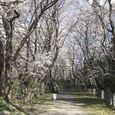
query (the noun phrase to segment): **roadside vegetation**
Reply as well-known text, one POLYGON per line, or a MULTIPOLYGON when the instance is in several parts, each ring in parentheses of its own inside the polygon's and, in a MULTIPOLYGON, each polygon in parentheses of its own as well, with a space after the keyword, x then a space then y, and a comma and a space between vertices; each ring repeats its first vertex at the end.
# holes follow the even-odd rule
POLYGON ((87 111, 85 112, 89 114, 87 115, 115 115, 115 111, 114 108, 112 108, 108 107, 102 99, 100 99, 93 95, 85 92, 80 92, 76 94, 77 96, 76 102, 79 103, 83 103, 83 107, 82 105, 84 111, 87 111))
POLYGON ((14 106, 10 103, 8 103, 2 99, 0 99, 0 115, 26 115, 21 111, 19 110, 14 106))
POLYGON ((40 96, 38 97, 40 98, 35 98, 34 97, 33 102, 26 104, 28 103, 24 104, 26 103, 21 103, 21 101, 19 100, 14 100, 12 105, 12 103, 8 103, 2 99, 0 99, 0 115, 34 115, 32 114, 36 113, 38 114, 47 111, 41 106, 45 104, 46 105, 47 105, 52 103, 52 98, 51 94, 45 94, 40 96))

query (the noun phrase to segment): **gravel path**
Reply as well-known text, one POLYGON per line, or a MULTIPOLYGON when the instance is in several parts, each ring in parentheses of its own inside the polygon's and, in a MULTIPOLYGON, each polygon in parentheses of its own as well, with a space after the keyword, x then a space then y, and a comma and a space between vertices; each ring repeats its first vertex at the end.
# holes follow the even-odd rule
POLYGON ((46 110, 47 111, 38 115, 87 115, 85 112, 84 113, 81 106, 85 104, 81 103, 77 104, 75 101, 75 99, 74 95, 69 95, 65 94, 67 95, 60 94, 59 96, 58 94, 58 100, 57 100, 52 103, 47 105, 47 104, 42 107, 45 111, 46 110))

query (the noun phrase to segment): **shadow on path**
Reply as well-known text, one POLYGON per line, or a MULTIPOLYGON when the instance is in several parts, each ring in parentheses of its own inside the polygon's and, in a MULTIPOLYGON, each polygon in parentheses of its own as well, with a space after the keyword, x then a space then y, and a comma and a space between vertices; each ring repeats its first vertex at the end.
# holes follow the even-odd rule
POLYGON ((65 101, 66 102, 70 102, 76 105, 85 106, 87 106, 98 105, 100 102, 103 103, 103 100, 100 99, 95 97, 96 96, 94 96, 90 94, 85 93, 75 94, 70 93, 70 94, 67 92, 62 93, 62 92, 57 95, 57 100, 65 101))
POLYGON ((85 104, 81 103, 76 104, 76 99, 75 95, 71 94, 73 93, 64 92, 62 93, 57 94, 57 100, 54 101, 53 104, 48 106, 46 104, 47 108, 47 111, 39 115, 88 115, 82 110, 81 105, 83 105, 85 104))

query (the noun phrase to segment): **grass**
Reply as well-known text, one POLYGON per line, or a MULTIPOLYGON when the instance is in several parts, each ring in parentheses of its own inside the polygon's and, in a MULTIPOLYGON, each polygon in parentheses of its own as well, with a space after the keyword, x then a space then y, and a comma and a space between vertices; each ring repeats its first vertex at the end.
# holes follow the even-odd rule
POLYGON ((32 103, 24 104, 19 101, 15 101, 12 103, 8 103, 6 102, 2 99, 0 99, 0 114, 4 113, 3 112, 3 111, 7 111, 8 112, 12 114, 10 115, 33 115, 34 112, 40 113, 46 111, 40 106, 44 104, 46 105, 47 104, 51 104, 52 102, 52 98, 51 94, 43 94, 45 95, 40 95, 39 97, 34 99, 32 103))
POLYGON ((9 105, 2 99, 0 99, 0 111, 3 110, 10 110, 9 105))
MULTIPOLYGON (((31 103, 25 103, 27 104, 23 103, 20 103, 22 102, 18 101, 18 105, 17 109, 21 111, 27 115, 33 115, 33 113, 37 113, 38 114, 42 113, 46 111, 43 107, 42 109, 42 105, 45 105, 43 104, 47 105, 52 103, 52 98, 51 94, 43 94, 45 95, 41 95, 37 98, 34 98, 31 103)), ((16 103, 13 104, 16 105, 17 105, 17 101, 16 103)))
POLYGON ((8 103, 2 99, 0 99, 0 114, 4 113, 5 111, 11 114, 12 115, 26 115, 24 114, 18 110, 10 103, 8 103))
POLYGON ((76 98, 77 103, 84 103, 84 105, 82 106, 84 110, 85 111, 87 111, 85 112, 89 114, 87 115, 115 115, 115 111, 111 109, 105 104, 103 100, 100 99, 93 95, 86 93, 79 92, 81 93, 77 93, 77 100, 76 98))
POLYGON ((40 104, 43 104, 47 102, 51 102, 52 100, 52 94, 48 94, 50 93, 42 95, 41 95, 36 99, 32 101, 35 102, 36 102, 40 104))

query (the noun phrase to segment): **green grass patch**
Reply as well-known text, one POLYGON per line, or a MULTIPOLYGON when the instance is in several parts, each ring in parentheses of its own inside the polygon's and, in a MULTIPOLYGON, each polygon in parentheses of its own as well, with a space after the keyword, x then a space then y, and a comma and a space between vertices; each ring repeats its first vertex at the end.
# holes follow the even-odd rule
MULTIPOLYGON (((20 103, 22 102, 18 103, 19 107, 18 107, 20 111, 21 111, 27 114, 27 115, 31 115, 31 114, 35 113, 39 114, 45 112, 46 110, 41 106, 46 105, 50 104, 49 105, 52 103, 52 94, 42 94, 44 95, 40 95, 40 96, 33 99, 32 102, 26 103, 20 103)), ((14 103, 17 104, 17 103, 18 102, 14 103)))
POLYGON ((97 97, 86 92, 85 93, 81 92, 76 94, 77 96, 76 100, 78 104, 79 103, 84 103, 84 105, 82 105, 83 109, 89 114, 87 115, 115 115, 115 111, 111 109, 108 107, 107 106, 104 102, 104 101, 98 98, 97 97))
POLYGON ((21 101, 17 100, 13 101, 12 103, 8 103, 1 99, 0 100, 0 115, 1 113, 1 112, 6 111, 7 111, 11 113, 11 115, 26 115, 33 114, 35 112, 40 113, 45 112, 45 109, 41 107, 41 106, 45 104, 45 105, 52 104, 52 94, 43 94, 45 95, 41 95, 37 98, 34 98, 32 102, 30 103, 25 104, 27 103, 21 103, 21 101))
POLYGON ((52 100, 52 94, 48 93, 49 94, 44 94, 39 96, 39 97, 34 99, 32 103, 33 104, 43 104, 47 102, 51 102, 52 100))
POLYGON ((10 110, 9 105, 10 104, 6 103, 3 99, 0 99, 0 111, 5 110, 10 110))
POLYGON ((26 115, 24 114, 20 111, 15 108, 11 103, 8 103, 2 99, 0 99, 0 114, 4 114, 4 112, 10 113, 12 115, 26 115))

